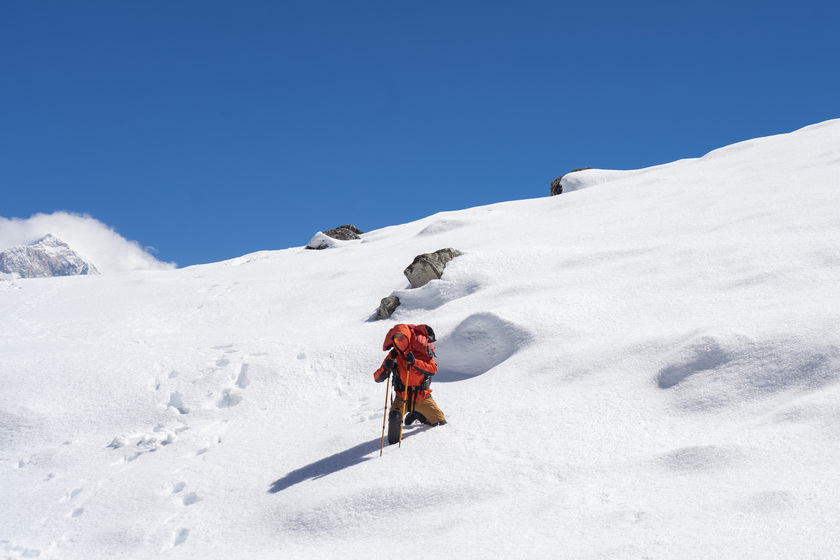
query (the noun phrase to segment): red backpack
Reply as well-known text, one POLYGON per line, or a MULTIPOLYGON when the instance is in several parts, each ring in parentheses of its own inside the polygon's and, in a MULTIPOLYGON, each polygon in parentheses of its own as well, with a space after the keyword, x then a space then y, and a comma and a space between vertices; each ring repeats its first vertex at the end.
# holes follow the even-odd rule
POLYGON ((411 345, 408 350, 412 352, 418 359, 426 360, 434 358, 435 354, 434 343, 436 339, 433 329, 427 325, 422 325, 400 324, 391 328, 385 338, 383 345, 383 352, 393 348, 391 340, 393 333, 401 327, 405 327, 411 332, 411 345))
POLYGON ((435 356, 435 349, 433 344, 436 340, 435 334, 433 330, 430 326, 424 324, 422 325, 407 325, 411 331, 412 335, 411 345, 410 349, 416 357, 433 359, 435 356))

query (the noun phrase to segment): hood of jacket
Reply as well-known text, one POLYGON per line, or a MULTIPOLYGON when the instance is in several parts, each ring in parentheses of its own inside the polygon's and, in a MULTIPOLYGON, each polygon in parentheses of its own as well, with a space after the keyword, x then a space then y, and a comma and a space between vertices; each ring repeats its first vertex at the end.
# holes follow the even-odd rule
POLYGON ((409 348, 412 335, 411 330, 407 324, 397 324, 390 329, 387 334, 383 343, 383 351, 387 351, 394 347, 393 337, 397 334, 402 334, 406 336, 409 341, 409 348))

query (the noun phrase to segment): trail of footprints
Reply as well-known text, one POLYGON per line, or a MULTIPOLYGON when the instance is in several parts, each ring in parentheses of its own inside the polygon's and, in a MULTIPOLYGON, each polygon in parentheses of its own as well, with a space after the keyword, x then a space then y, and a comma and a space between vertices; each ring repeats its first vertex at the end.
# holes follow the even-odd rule
MULTIPOLYGON (((175 413, 174 422, 156 425, 151 432, 115 437, 108 447, 120 452, 120 458, 114 465, 124 465, 136 461, 145 455, 177 443, 183 433, 190 431, 189 436, 182 439, 198 445, 186 457, 191 461, 208 454, 214 446, 222 443, 228 420, 214 416, 240 404, 245 396, 245 391, 251 383, 248 363, 235 359, 236 350, 230 345, 211 348, 216 354, 216 358, 210 360, 208 367, 190 377, 172 369, 163 380, 157 379, 152 386, 152 390, 163 397, 160 401, 165 408, 175 413), (204 393, 199 395, 199 388, 204 388, 204 393)), ((202 501, 200 492, 189 487, 187 482, 179 481, 164 491, 163 495, 177 507, 189 507, 202 501)), ((171 534, 170 547, 176 547, 186 543, 190 533, 189 528, 179 527, 171 534)), ((68 492, 66 501, 70 501, 83 491, 80 487, 68 492)), ((84 507, 78 507, 70 514, 74 517, 84 514, 84 507)), ((175 518, 169 516, 162 526, 170 525, 175 518)))
MULTIPOLYGON (((209 361, 211 365, 190 377, 172 369, 163 380, 157 378, 149 388, 160 397, 159 402, 164 409, 174 411, 175 419, 167 424, 159 423, 150 431, 139 431, 129 435, 118 435, 107 445, 119 456, 112 466, 127 467, 145 455, 178 443, 182 435, 189 431, 191 436, 183 438, 185 448, 190 442, 196 446, 186 454, 188 461, 193 461, 211 451, 214 446, 222 443, 228 420, 218 416, 228 409, 241 403, 251 382, 248 362, 231 360, 238 351, 231 345, 212 348, 217 357, 209 361), (216 387, 202 396, 196 392, 199 387, 216 387)), ((70 521, 84 515, 88 504, 98 492, 99 484, 91 489, 80 487, 68 488, 58 503, 68 506, 65 518, 70 521)), ((187 508, 202 501, 201 492, 190 487, 186 481, 178 481, 160 493, 177 508, 187 508)), ((160 530, 169 535, 169 549, 186 543, 191 531, 186 527, 171 528, 174 521, 182 517, 177 511, 162 521, 160 530)), ((18 546, 14 543, 0 540, 0 545, 5 552, 21 558, 32 558, 40 555, 42 551, 18 546)), ((17 468, 25 468, 29 462, 21 459, 17 464, 17 468)), ((46 480, 53 480, 56 475, 50 474, 46 480)), ((189 468, 187 464, 175 472, 189 468)))
MULTIPOLYGON (((69 502, 73 502, 76 497, 83 492, 83 488, 74 488, 74 489, 67 491, 65 497, 60 501, 63 503, 69 502)), ((84 503, 73 509, 67 516, 74 518, 81 516, 84 512, 84 503)), ((88 501, 86 499, 85 503, 88 501)))
POLYGON ((377 402, 375 406, 370 397, 365 396, 358 399, 355 413, 347 417, 348 422, 360 423, 382 419, 383 415, 382 403, 377 402))

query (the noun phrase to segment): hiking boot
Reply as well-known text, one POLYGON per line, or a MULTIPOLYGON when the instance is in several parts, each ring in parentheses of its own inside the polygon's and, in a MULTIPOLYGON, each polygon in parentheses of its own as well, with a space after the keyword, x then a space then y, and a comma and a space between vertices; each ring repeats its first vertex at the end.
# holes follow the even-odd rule
POLYGON ((415 411, 411 411, 406 415, 405 420, 405 425, 411 425, 416 421, 422 424, 428 424, 428 422, 424 416, 420 413, 415 411))
POLYGON ((401 415, 400 411, 393 411, 389 414, 388 433, 388 438, 389 444, 394 444, 399 441, 401 428, 401 415))

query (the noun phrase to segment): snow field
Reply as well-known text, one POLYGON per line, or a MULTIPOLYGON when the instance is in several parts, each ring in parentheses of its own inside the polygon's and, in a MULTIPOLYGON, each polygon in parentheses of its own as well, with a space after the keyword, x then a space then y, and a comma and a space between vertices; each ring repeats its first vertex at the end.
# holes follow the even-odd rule
POLYGON ((5 391, 0 392, 0 549, 8 558, 333 558, 371 558, 393 553, 396 546, 441 558, 683 558, 826 558, 836 549, 840 487, 830 474, 840 458, 840 353, 836 288, 840 279, 840 121, 831 121, 789 134, 737 144, 698 158, 636 172, 587 171, 573 174, 575 188, 558 197, 519 201, 430 216, 416 222, 385 228, 321 252, 297 248, 257 253, 226 262, 171 271, 0 282, 0 343, 5 391), (428 323, 437 331, 440 373, 432 387, 449 423, 441 428, 407 427, 403 445, 379 451, 385 387, 372 381, 387 328, 397 322, 428 323), (450 246, 467 253, 449 263, 442 279, 411 291, 401 273, 415 255, 450 246), (403 302, 389 321, 370 321, 380 299, 394 292, 403 302))

